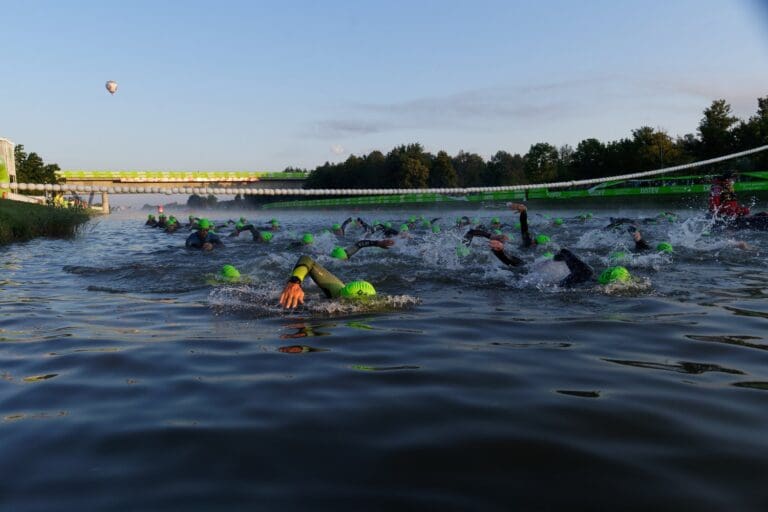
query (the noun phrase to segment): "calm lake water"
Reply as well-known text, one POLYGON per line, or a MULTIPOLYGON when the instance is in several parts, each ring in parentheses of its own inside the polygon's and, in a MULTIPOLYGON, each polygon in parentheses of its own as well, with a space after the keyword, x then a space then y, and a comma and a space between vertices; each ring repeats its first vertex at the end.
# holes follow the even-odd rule
MULTIPOLYGON (((74 240, 36 240, 0 248, 0 510, 532 510, 585 509, 768 510, 768 338, 768 233, 716 233, 698 211, 678 207, 675 220, 639 226, 649 243, 672 242, 675 254, 630 255, 623 263, 636 278, 629 287, 604 288, 595 282, 566 291, 554 285, 564 274, 562 265, 517 249, 519 232, 509 248, 530 261, 526 273, 503 270, 482 239, 475 239, 469 256, 457 256, 456 248, 464 231, 449 228, 464 213, 484 223, 497 214, 512 227, 517 216, 500 208, 479 209, 354 211, 368 221, 392 221, 398 227, 410 214, 441 218, 438 236, 420 228, 388 250, 366 248, 346 263, 327 256, 334 245, 349 245, 363 235, 352 227, 342 241, 320 230, 346 218, 350 211, 241 212, 260 226, 274 215, 283 225, 270 244, 255 244, 248 233, 225 239, 226 248, 206 254, 183 249, 187 229, 171 235, 143 226, 147 212, 120 213, 93 221, 74 240), (383 300, 363 307, 328 301, 308 279, 306 306, 288 314, 276 306, 279 293, 296 260, 305 251, 345 281, 363 278, 374 284, 383 300), (234 264, 251 282, 224 286, 212 278, 223 264, 234 264), (315 233, 315 244, 307 249, 289 247, 304 232, 315 233), (748 251, 734 245, 740 239, 749 243, 748 251)), ((604 230, 611 216, 654 218, 664 206, 600 209, 585 223, 574 218, 587 210, 566 204, 531 209, 532 231, 551 236, 554 248, 567 246, 599 271, 610 264, 609 253, 633 247, 626 229, 604 230)), ((208 212, 207 216, 222 222, 241 213, 208 212)))

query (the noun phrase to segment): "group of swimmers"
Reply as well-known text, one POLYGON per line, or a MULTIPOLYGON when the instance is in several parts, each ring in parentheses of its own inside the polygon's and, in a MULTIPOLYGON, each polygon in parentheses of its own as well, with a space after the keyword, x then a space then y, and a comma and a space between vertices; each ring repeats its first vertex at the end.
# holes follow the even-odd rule
MULTIPOLYGON (((294 308, 304 302, 303 282, 308 275, 328 298, 366 298, 376 294, 375 289, 369 282, 357 280, 346 284, 308 255, 302 255, 294 266, 279 299, 280 306, 294 308)), ((408 236, 410 231, 422 228, 437 235, 441 230, 438 221, 413 216, 395 228, 388 222, 375 222, 369 224, 360 218, 348 218, 342 223, 332 225, 327 231, 339 236, 344 236, 351 222, 364 231, 365 237, 348 247, 335 246, 331 253, 332 258, 349 259, 362 248, 371 247, 388 248, 395 244, 394 237, 408 236), (366 238, 381 235, 379 239, 366 238)), ((768 214, 749 215, 749 209, 740 205, 736 200, 730 175, 726 174, 716 179, 712 185, 708 210, 716 226, 731 226, 738 229, 768 226, 768 214)), ((463 237, 463 244, 457 250, 457 255, 466 255, 474 238, 488 238, 490 251, 505 267, 523 267, 527 263, 521 256, 508 251, 504 245, 514 236, 501 232, 503 225, 498 217, 492 218, 489 228, 467 217, 460 217, 455 224, 455 229, 468 229, 463 237)), ((567 248, 561 248, 556 254, 548 252, 542 256, 566 264, 569 274, 558 283, 561 287, 571 287, 596 279, 601 284, 632 281, 630 271, 621 265, 610 266, 597 276, 592 268, 567 248)), ((186 240, 186 247, 208 250, 225 245, 214 231, 217 226, 207 219, 190 216, 188 227, 194 230, 186 240)), ((674 214, 666 212, 659 217, 644 220, 612 218, 607 228, 613 229, 627 225, 634 242, 633 253, 653 251, 653 247, 645 240, 636 225, 642 222, 675 221, 674 214)), ((551 241, 544 233, 534 236, 529 232, 527 207, 519 203, 508 203, 508 207, 519 215, 519 221, 514 226, 520 230, 522 242, 519 248, 523 253, 539 246, 545 246, 551 241)), ((266 227, 259 229, 241 217, 238 222, 228 221, 235 226, 229 237, 235 237, 244 231, 250 232, 255 242, 269 242, 280 227, 277 219, 272 219, 266 227)), ((307 233, 290 245, 294 248, 310 245, 315 237, 307 233)), ((668 242, 659 242, 654 249, 661 253, 672 253, 674 247, 668 242)), ((178 221, 171 216, 163 222, 167 232, 169 226, 178 226, 178 221)), ((160 219, 155 220, 151 215, 146 224, 162 227, 160 219)), ((592 214, 579 215, 579 220, 588 220, 592 214)), ((562 225, 563 219, 554 219, 553 224, 562 225)))

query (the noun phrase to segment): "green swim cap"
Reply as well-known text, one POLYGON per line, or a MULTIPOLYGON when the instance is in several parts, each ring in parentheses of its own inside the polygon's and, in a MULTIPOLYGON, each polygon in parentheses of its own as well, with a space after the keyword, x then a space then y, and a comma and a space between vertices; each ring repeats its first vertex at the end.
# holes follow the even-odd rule
POLYGON ((302 243, 306 244, 310 244, 314 242, 314 238, 312 234, 308 233, 305 233, 302 237, 302 243))
POLYGON ((267 231, 262 231, 260 232, 260 236, 265 242, 269 242, 273 237, 273 235, 271 232, 267 231))
POLYGON ((341 225, 338 223, 334 223, 332 226, 332 230, 339 230, 341 229, 341 225))
POLYGON ((667 219, 670 223, 674 223, 676 220, 676 216, 674 215, 667 215, 667 219))
POLYGON ((276 218, 272 218, 270 221, 271 224, 277 224, 278 222, 276 218))
POLYGON ((494 224, 499 224, 500 222, 500 221, 499 217, 494 217, 491 219, 491 223, 494 224))
POLYGON ((503 234, 501 230, 499 229, 494 229, 492 233, 495 235, 501 235, 503 234))
POLYGON ((514 229, 519 229, 521 228, 521 224, 520 222, 516 222, 514 227, 516 228, 514 229))
POLYGON ((155 218, 154 217, 152 214, 148 214, 148 220, 151 219, 155 218))
POLYGON ((423 220, 422 225, 426 228, 430 227, 431 224, 430 223, 428 220, 423 220))
POLYGON ((514 234, 510 232, 509 232, 505 234, 509 240, 513 240, 514 238, 514 234))
POLYGON ((409 228, 407 224, 402 224, 400 227, 400 231, 402 232, 406 232, 409 231, 409 228))
POLYGON ((198 228, 207 230, 211 228, 212 227, 212 223, 207 219, 203 218, 198 221, 198 228))
POLYGON ((456 253, 458 257, 465 257, 469 255, 471 251, 469 247, 467 247, 462 244, 459 244, 456 249, 456 253))
POLYGON ((555 219, 554 220, 554 224, 560 226, 558 225, 562 225, 564 221, 563 220, 562 218, 557 218, 555 219))
POLYGON ((239 221, 244 224, 246 221, 247 220, 243 217, 240 217, 239 221))
POLYGON ((408 219, 408 223, 413 223, 417 220, 415 216, 410 216, 408 219))
POLYGON ((392 228, 392 223, 390 222, 385 222, 384 225, 387 228, 392 228))
POLYGON ((441 230, 439 226, 437 225, 432 225, 432 232, 435 234, 437 234, 441 232, 441 230))
POLYGON ((613 266, 615 267, 610 267, 604 270, 599 277, 598 280, 600 284, 604 285, 615 282, 626 282, 631 279, 631 275, 625 267, 621 266, 613 266))
POLYGON ((620 260, 624 260, 626 257, 626 253, 622 251, 617 251, 612 253, 609 257, 609 259, 618 261, 620 260))
POLYGON ((347 284, 340 292, 341 297, 346 298, 359 299, 376 295, 376 291, 372 285, 365 281, 359 280, 357 281, 353 281, 347 284))
POLYGON ((546 235, 542 234, 535 236, 535 240, 537 244, 541 245, 545 245, 549 243, 551 238, 546 235))
POLYGON ((552 252, 548 251, 543 254, 542 255, 543 258, 548 259, 552 259, 554 258, 554 254, 552 252))
POLYGON ((235 225, 236 229, 240 230, 244 227, 244 223, 242 222, 237 222, 235 225))
POLYGON ((234 281, 239 280, 241 276, 240 273, 234 266, 227 264, 222 267, 220 271, 219 276, 222 280, 230 282, 234 281))
POLYGON ((673 248, 671 244, 667 242, 662 242, 657 245, 656 250, 660 252, 669 253, 670 253, 674 252, 673 248))
POLYGON ((344 248, 337 246, 336 245, 331 252, 331 257, 339 259, 348 259, 348 256, 344 248))

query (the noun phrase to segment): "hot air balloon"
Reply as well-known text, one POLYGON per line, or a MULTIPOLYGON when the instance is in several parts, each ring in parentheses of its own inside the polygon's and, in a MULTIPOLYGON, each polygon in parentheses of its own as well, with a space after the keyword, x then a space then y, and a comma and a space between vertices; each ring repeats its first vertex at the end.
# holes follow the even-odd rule
POLYGON ((117 90, 118 86, 117 82, 113 81, 114 80, 110 80, 106 82, 105 86, 108 91, 110 94, 114 94, 117 90))

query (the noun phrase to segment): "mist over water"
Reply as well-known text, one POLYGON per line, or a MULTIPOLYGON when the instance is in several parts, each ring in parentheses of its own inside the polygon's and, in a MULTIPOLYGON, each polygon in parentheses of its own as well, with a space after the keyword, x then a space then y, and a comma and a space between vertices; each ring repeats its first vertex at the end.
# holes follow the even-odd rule
POLYGON ((629 285, 604 287, 595 281, 568 290, 556 286, 568 269, 544 256, 545 249, 521 252, 517 216, 500 207, 418 210, 207 212, 218 224, 242 215, 259 227, 276 217, 283 227, 269 244, 254 243, 249 232, 228 239, 229 227, 221 230, 226 247, 207 253, 184 249, 187 228, 171 235, 143 225, 146 214, 127 212, 93 220, 74 240, 37 240, 0 249, 0 510, 462 510, 631 509, 766 510, 768 495, 762 482, 768 456, 768 339, 767 232, 716 232, 699 210, 666 203, 631 206, 561 203, 530 206, 531 231, 551 236, 550 252, 566 246, 599 272, 614 263, 617 250, 635 279, 629 285), (377 300, 359 304, 327 300, 310 280, 305 281, 306 305, 284 312, 276 302, 291 270, 301 254, 309 254, 345 282, 363 278, 377 287, 377 300), (388 250, 367 247, 345 262, 328 256, 334 246, 349 246, 364 235, 352 226, 343 239, 321 231, 351 215, 399 224, 419 213, 441 225, 440 235, 418 227, 388 250), (476 237, 467 256, 456 253, 466 229, 451 228, 462 214, 486 223, 497 215, 514 238, 506 248, 529 262, 524 270, 503 269, 484 240, 476 237), (606 231, 611 217, 632 217, 652 247, 663 240, 674 245, 674 254, 632 254, 633 240, 624 227, 606 231), (237 285, 218 282, 215 277, 223 264, 233 264, 246 279, 237 285), (316 236, 312 247, 290 247, 306 231, 316 236), (577 218, 587 210, 595 214, 585 222, 577 218))

